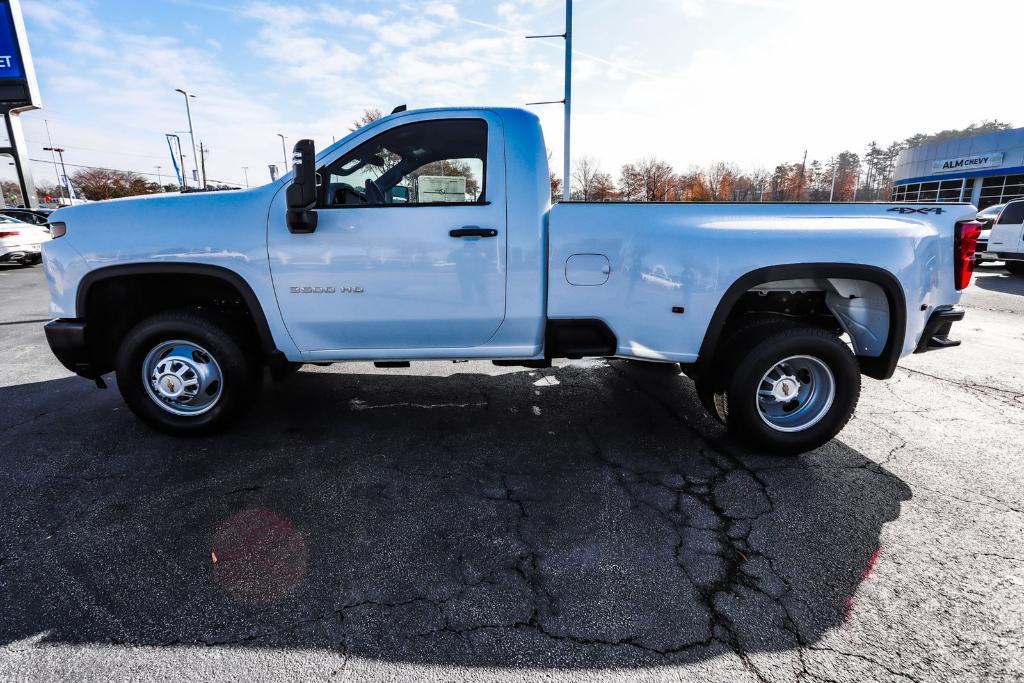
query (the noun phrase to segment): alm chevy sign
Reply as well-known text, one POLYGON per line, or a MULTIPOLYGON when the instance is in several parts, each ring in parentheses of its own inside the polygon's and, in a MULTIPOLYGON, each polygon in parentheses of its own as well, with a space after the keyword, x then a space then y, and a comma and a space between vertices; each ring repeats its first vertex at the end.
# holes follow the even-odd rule
POLYGON ((970 171, 988 168, 993 168, 1002 166, 1004 158, 1004 153, 1000 152, 996 153, 989 153, 943 160, 936 160, 933 164, 933 173, 949 173, 961 171, 970 171))

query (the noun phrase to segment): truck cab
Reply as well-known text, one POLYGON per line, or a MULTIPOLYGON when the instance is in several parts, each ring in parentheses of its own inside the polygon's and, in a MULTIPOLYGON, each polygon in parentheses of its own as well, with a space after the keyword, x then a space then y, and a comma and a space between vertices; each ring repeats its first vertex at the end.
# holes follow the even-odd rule
POLYGON ((544 227, 548 193, 538 194, 542 182, 546 184, 546 164, 505 159, 509 149, 545 149, 536 119, 512 110, 468 110, 412 113, 360 129, 353 139, 316 157, 318 184, 314 203, 319 223, 313 232, 293 232, 287 224, 287 193, 279 193, 271 204, 267 244, 276 297, 292 341, 308 360, 334 360, 340 356, 370 360, 388 358, 401 348, 410 359, 469 357, 532 357, 542 351, 544 296, 544 227), (517 282, 509 287, 510 269, 517 282))

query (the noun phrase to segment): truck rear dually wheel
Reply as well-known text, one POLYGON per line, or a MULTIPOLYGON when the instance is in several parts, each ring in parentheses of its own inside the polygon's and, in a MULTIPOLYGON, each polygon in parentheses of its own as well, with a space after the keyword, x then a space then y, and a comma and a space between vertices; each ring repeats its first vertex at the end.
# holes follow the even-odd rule
POLYGON ((720 402, 723 406, 724 420, 731 435, 753 448, 781 454, 797 454, 811 450, 825 444, 840 432, 853 414, 860 394, 860 371, 855 355, 834 333, 814 327, 787 327, 752 342, 733 356, 734 365, 720 402))
POLYGON ((728 412, 728 402, 726 393, 734 369, 748 350, 752 340, 765 338, 779 331, 791 329, 794 325, 791 321, 780 317, 772 316, 751 321, 739 327, 726 337, 708 372, 698 373, 693 377, 697 396, 702 406, 710 417, 723 424, 727 424, 728 412))
POLYGON ((215 431, 239 416, 258 394, 262 383, 262 365, 247 351, 243 336, 233 329, 229 321, 193 312, 171 312, 156 315, 139 323, 126 336, 120 347, 116 364, 118 387, 129 408, 141 419, 155 429, 172 434, 194 434, 215 431))

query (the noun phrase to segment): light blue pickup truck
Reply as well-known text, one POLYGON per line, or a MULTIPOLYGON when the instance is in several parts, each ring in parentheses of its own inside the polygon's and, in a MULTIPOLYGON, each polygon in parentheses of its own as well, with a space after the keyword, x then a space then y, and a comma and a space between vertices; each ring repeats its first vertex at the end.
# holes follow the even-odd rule
POLYGON ((269 185, 245 191, 158 196, 74 206, 55 213, 44 258, 55 320, 45 327, 50 346, 65 367, 104 386, 102 376, 113 370, 126 403, 148 425, 174 434, 208 431, 224 426, 253 402, 266 372, 279 379, 301 364, 361 360, 392 367, 426 359, 488 359, 505 366, 547 367, 554 358, 616 357, 679 365, 694 382, 703 405, 739 438, 762 450, 791 454, 814 448, 833 438, 849 420, 859 397, 861 375, 889 379, 902 355, 959 344, 947 334, 964 312, 956 305, 971 276, 978 228, 973 207, 961 204, 704 204, 564 203, 551 207, 545 143, 537 117, 516 109, 466 108, 399 112, 360 129, 317 155, 310 140, 296 144, 293 173, 269 185))

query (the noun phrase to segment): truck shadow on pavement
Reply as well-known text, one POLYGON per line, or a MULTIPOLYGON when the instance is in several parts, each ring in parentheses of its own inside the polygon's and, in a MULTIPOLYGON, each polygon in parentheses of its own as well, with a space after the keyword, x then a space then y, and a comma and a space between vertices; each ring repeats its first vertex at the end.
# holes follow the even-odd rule
POLYGON ((1024 276, 1017 275, 1006 273, 1005 271, 986 268, 977 271, 978 275, 972 280, 972 284, 986 290, 1015 295, 1024 296, 1024 276))
POLYGON ((99 392, 77 377, 0 389, 6 438, 0 540, 0 642, 149 645, 219 645, 255 648, 326 648, 358 657, 397 662, 474 666, 584 668, 647 666, 709 658, 722 653, 786 650, 813 643, 848 618, 858 586, 877 555, 880 532, 912 495, 904 481, 837 441, 801 458, 774 458, 741 452, 701 412, 689 382, 657 365, 598 361, 543 371, 443 377, 335 372, 302 372, 265 395, 257 411, 226 435, 181 440, 154 434, 135 422, 114 391, 99 392))

